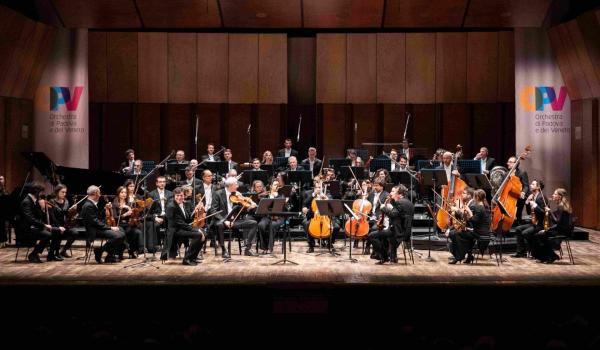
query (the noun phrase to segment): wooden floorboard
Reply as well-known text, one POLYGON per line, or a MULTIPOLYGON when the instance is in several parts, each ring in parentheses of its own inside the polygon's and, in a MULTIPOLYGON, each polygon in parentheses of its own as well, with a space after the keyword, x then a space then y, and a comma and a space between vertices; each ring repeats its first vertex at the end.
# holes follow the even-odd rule
MULTIPOLYGON (((5 285, 158 285, 221 285, 260 286, 329 285, 333 286, 348 285, 500 285, 600 285, 600 232, 590 231, 590 241, 571 241, 575 265, 570 264, 567 256, 551 265, 540 264, 528 259, 514 259, 505 254, 505 261, 499 268, 489 254, 472 265, 448 265, 449 252, 431 251, 434 262, 424 261, 428 250, 416 250, 422 257, 415 255, 415 264, 405 265, 402 259, 399 264, 376 265, 374 260, 353 250, 357 263, 341 262, 348 257, 348 249, 343 247, 343 241, 335 242, 340 256, 336 257, 326 255, 306 254, 307 243, 295 240, 288 258, 299 265, 271 265, 282 258, 281 253, 276 256, 247 257, 237 255, 237 244, 232 257, 238 262, 225 263, 209 248, 202 263, 195 267, 183 266, 180 258, 161 265, 160 260, 152 263, 160 269, 149 267, 123 268, 143 260, 130 259, 118 264, 97 264, 93 261, 87 265, 75 258, 84 256, 84 246, 76 245, 73 250, 74 257, 61 262, 45 262, 41 264, 31 264, 26 261, 25 250, 20 250, 18 262, 14 262, 16 247, 0 248, 0 284, 5 285)), ((275 251, 279 253, 281 246, 277 243, 275 251)), ((398 257, 403 257, 400 249, 398 257)))

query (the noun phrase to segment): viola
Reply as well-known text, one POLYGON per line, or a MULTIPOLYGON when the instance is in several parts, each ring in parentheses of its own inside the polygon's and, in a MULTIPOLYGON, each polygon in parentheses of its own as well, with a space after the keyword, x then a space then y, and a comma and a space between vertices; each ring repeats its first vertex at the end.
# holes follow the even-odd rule
POLYGON ((112 210, 110 209, 113 207, 111 206, 107 199, 107 203, 104 208, 105 212, 105 219, 106 225, 110 226, 111 227, 117 226, 116 221, 112 214, 112 210))

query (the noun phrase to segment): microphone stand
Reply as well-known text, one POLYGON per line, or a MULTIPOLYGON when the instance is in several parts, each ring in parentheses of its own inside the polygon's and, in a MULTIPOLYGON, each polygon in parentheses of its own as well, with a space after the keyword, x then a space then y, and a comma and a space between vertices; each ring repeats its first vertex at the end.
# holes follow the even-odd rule
POLYGON ((248 158, 250 163, 252 162, 251 147, 251 125, 250 123, 247 131, 248 137, 248 152, 249 158, 248 158))

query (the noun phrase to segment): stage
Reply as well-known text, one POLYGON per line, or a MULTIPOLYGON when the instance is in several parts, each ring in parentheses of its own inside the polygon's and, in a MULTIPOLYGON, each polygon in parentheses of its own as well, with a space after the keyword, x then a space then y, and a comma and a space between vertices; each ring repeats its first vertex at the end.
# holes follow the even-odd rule
MULTIPOLYGON (((159 260, 152 263, 159 269, 149 266, 125 268, 130 265, 143 261, 141 257, 137 259, 127 259, 117 264, 98 264, 92 259, 86 266, 81 258, 84 254, 83 241, 77 241, 73 249, 73 258, 58 262, 45 262, 45 252, 42 256, 43 264, 32 264, 27 262, 24 248, 20 250, 17 263, 15 259, 16 247, 0 248, 0 284, 7 285, 83 286, 88 285, 127 286, 231 286, 301 288, 313 285, 334 287, 353 286, 564 286, 587 286, 600 284, 600 232, 589 230, 589 240, 572 240, 571 245, 576 265, 571 265, 563 243, 564 257, 553 264, 541 264, 529 259, 516 259, 509 256, 512 252, 504 252, 504 262, 498 267, 495 258, 488 253, 475 264, 448 265, 449 252, 440 250, 431 250, 434 262, 425 261, 428 251, 423 243, 417 245, 414 266, 410 261, 405 265, 401 248, 398 251, 399 264, 375 265, 376 261, 361 253, 360 249, 353 249, 353 258, 358 259, 357 263, 348 262, 348 249, 340 238, 335 245, 339 256, 319 255, 320 249, 326 253, 326 248, 316 248, 314 254, 306 254, 307 245, 305 241, 296 240, 292 244, 292 253, 288 253, 287 258, 299 264, 271 265, 283 258, 281 244, 277 241, 274 252, 276 256, 247 257, 238 255, 237 241, 233 244, 232 253, 233 262, 224 263, 220 256, 215 257, 213 248, 208 247, 202 263, 194 267, 181 265, 181 258, 162 264, 159 260)), ((438 244, 433 248, 440 249, 438 244)))

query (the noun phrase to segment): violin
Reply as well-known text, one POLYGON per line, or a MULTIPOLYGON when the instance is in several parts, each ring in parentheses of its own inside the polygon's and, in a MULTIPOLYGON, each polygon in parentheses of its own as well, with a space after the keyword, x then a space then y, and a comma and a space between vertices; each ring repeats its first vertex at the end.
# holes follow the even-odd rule
MULTIPOLYGON (((377 222, 377 227, 378 231, 382 231, 384 229, 385 215, 383 211, 381 211, 381 214, 379 219, 377 222)), ((391 195, 388 195, 383 205, 384 208, 390 201, 391 201, 392 197, 391 195)))
POLYGON ((113 227, 117 226, 116 221, 112 214, 112 209, 111 211, 112 206, 108 201, 106 197, 105 196, 105 201, 106 199, 107 203, 104 207, 105 213, 105 221, 107 226, 113 227))
POLYGON ((252 199, 251 197, 244 197, 240 194, 238 193, 234 193, 236 194, 231 194, 229 198, 232 203, 242 205, 243 208, 248 209, 254 205, 256 205, 256 204, 252 199))
MULTIPOLYGON (((205 227, 206 223, 206 212, 203 205, 202 207, 198 208, 195 212, 194 218, 191 224, 193 228, 197 229, 205 227)), ((196 196, 196 200, 200 203, 202 202, 203 198, 202 194, 200 194, 196 196)))

